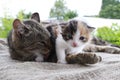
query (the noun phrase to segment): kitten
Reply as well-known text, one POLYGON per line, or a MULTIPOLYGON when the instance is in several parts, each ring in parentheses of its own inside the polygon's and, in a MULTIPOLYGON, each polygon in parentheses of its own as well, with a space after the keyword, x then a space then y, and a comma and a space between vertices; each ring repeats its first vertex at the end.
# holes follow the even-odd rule
POLYGON ((33 15, 32 13, 31 19, 24 21, 20 21, 19 19, 15 19, 13 23, 13 28, 8 35, 7 41, 8 41, 9 50, 11 58, 14 59, 22 61, 44 61, 49 55, 51 48, 50 35, 48 31, 40 24, 40 20, 39 15, 38 13, 34 13, 33 15))
POLYGON ((91 33, 94 29, 94 28, 89 26, 84 22, 77 20, 71 20, 71 22, 70 20, 64 29, 61 29, 60 25, 57 30, 56 46, 56 54, 58 59, 58 63, 76 63, 93 64, 98 62, 101 61, 101 57, 94 54, 88 53, 82 54, 82 53, 84 46, 86 46, 89 41, 91 37, 90 33, 91 35, 91 33))

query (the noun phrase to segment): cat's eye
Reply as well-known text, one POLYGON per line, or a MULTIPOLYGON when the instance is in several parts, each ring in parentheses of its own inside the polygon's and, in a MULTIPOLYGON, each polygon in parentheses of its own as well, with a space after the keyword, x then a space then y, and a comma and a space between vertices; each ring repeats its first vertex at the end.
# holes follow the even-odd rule
POLYGON ((82 36, 78 39, 82 41, 82 42, 86 42, 87 40, 87 38, 83 36, 82 36))
POLYGON ((72 39, 72 35, 70 34, 69 33, 67 37, 70 39, 72 39))
POLYGON ((62 34, 63 38, 66 40, 74 39, 73 38, 71 34, 70 34, 62 34))
POLYGON ((86 38, 82 36, 78 39, 83 40, 86 38))
POLYGON ((29 30, 26 28, 24 28, 24 32, 25 34, 29 33, 29 30))

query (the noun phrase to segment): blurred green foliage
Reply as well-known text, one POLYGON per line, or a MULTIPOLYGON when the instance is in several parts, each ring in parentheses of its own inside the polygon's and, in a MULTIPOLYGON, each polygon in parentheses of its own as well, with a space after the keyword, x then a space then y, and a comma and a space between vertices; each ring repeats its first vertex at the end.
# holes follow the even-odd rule
POLYGON ((78 16, 77 12, 76 11, 68 10, 64 15, 64 20, 66 20, 66 21, 73 18, 78 16))
POLYGON ((101 10, 99 14, 99 17, 107 18, 116 19, 120 19, 120 13, 119 15, 120 11, 120 0, 102 0, 102 5, 101 10))
POLYGON ((97 37, 109 42, 115 45, 120 46, 120 26, 117 24, 112 24, 112 26, 111 27, 105 26, 97 29, 97 31, 96 35, 97 37))
POLYGON ((31 18, 29 17, 33 14, 31 12, 27 13, 28 14, 24 13, 24 10, 22 10, 18 12, 17 17, 17 18, 21 20, 31 18))
MULTIPOLYGON (((1 25, 0 28, 0 38, 6 38, 9 32, 12 28, 12 24, 14 19, 13 17, 8 15, 5 13, 4 17, 0 18, 1 25)), ((31 15, 31 13, 26 14, 25 15, 24 10, 21 10, 19 13, 18 11, 17 18, 21 20, 26 19, 28 19, 31 15)))
POLYGON ((14 19, 11 17, 7 15, 5 15, 2 19, 1 17, 1 22, 2 26, 0 26, 0 38, 6 38, 7 36, 7 35, 11 29, 12 27, 12 23, 14 19))
POLYGON ((119 2, 120 0, 102 0, 102 7, 100 8, 104 9, 106 7, 110 4, 115 5, 119 4, 119 2))
POLYGON ((120 19, 120 13, 119 15, 120 11, 120 4, 116 5, 111 5, 111 4, 105 7, 105 8, 101 10, 99 16, 100 14, 100 18, 101 17, 113 19, 120 19))
POLYGON ((65 6, 65 1, 63 0, 56 0, 53 7, 51 9, 49 15, 50 13, 50 18, 56 18, 58 20, 66 20, 71 19, 78 16, 77 12, 75 11, 73 11, 69 9, 65 6))
POLYGON ((68 8, 64 5, 65 3, 65 1, 63 0, 56 0, 54 4, 54 6, 55 7, 51 8, 50 13, 50 17, 58 18, 56 19, 58 20, 62 20, 65 13, 67 9, 68 8))

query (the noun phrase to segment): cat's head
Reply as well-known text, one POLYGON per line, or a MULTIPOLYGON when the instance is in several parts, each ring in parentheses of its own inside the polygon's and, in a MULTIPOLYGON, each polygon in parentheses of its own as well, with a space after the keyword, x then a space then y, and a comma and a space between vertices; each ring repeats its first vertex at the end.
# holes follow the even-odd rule
POLYGON ((64 40, 68 42, 66 43, 68 43, 73 47, 78 47, 83 45, 87 42, 88 42, 91 37, 91 33, 95 28, 88 26, 85 22, 78 20, 70 20, 63 31, 62 35, 63 35, 64 40))
POLYGON ((49 36, 50 38, 50 35, 48 31, 40 24, 40 20, 39 15, 38 13, 34 13, 33 15, 32 13, 31 19, 23 21, 19 20, 20 19, 15 19, 13 23, 12 39, 17 45, 15 46, 19 46, 17 47, 25 49, 28 50, 26 49, 30 50, 34 50, 37 49, 41 50, 41 54, 42 52, 47 53, 48 53, 51 46, 49 36))

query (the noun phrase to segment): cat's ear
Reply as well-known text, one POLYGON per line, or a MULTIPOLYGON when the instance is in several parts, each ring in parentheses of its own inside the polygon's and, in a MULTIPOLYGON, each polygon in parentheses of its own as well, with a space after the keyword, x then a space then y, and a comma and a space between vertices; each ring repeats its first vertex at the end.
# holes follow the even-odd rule
POLYGON ((39 13, 35 12, 37 13, 33 13, 31 17, 31 19, 33 19, 40 23, 40 18, 39 13))
POLYGON ((20 20, 19 19, 15 19, 13 22, 13 28, 15 29, 19 28, 17 27, 22 24, 20 20))
POLYGON ((90 32, 94 31, 96 29, 94 27, 88 26, 87 26, 90 32))
POLYGON ((78 22, 76 20, 73 20, 69 21, 68 27, 69 26, 71 30, 76 31, 77 29, 78 22))

